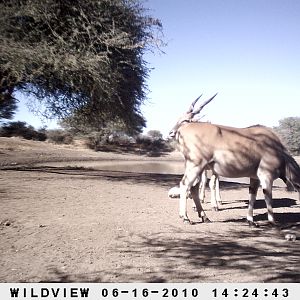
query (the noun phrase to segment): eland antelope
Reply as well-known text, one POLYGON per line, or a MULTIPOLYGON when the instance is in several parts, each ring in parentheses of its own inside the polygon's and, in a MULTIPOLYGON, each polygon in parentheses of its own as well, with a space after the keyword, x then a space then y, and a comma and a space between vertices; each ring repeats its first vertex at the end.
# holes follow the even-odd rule
MULTIPOLYGON (((211 193, 211 205, 213 209, 213 210, 218 211, 219 209, 219 205, 222 205, 221 195, 220 194, 219 179, 218 175, 213 173, 210 178, 209 182, 209 186, 211 193)), ((199 197, 201 202, 204 203, 205 195, 205 189, 208 178, 207 173, 207 169, 202 172, 202 173, 201 177, 199 197)), ((196 209, 196 206, 194 206, 194 209, 196 209)))
POLYGON ((199 218, 204 222, 210 222, 201 205, 197 191, 199 187, 199 183, 194 184, 196 179, 208 167, 217 175, 231 178, 250 177, 249 196, 249 203, 247 217, 248 224, 257 226, 253 220, 253 209, 259 185, 262 186, 268 213, 268 221, 274 225, 275 221, 272 206, 272 184, 275 179, 280 178, 288 185, 292 185, 299 193, 300 198, 300 168, 296 161, 291 157, 279 139, 272 130, 261 125, 257 125, 245 128, 237 128, 202 122, 192 122, 194 116, 200 113, 205 106, 215 98, 216 94, 207 100, 195 111, 194 106, 201 96, 196 99, 191 105, 189 109, 177 122, 170 133, 170 137, 174 137, 177 141, 179 148, 185 159, 185 172, 180 184, 179 216, 186 222, 190 222, 187 213, 186 203, 188 193, 190 192, 197 208, 199 218))
MULTIPOLYGON (((216 174, 212 174, 210 179, 209 182, 209 186, 211 194, 211 205, 213 210, 218 211, 219 209, 219 205, 222 205, 222 203, 219 186, 219 179, 217 175, 216 174)), ((200 181, 199 188, 199 198, 202 203, 204 203, 205 195, 205 190, 208 178, 208 177, 207 173, 208 169, 206 169, 202 172, 201 177, 201 181, 199 176, 195 181, 193 185, 197 184, 199 180, 200 181)), ((180 196, 180 186, 176 186, 169 189, 168 193, 168 197, 171 198, 179 198, 180 196)), ((195 205, 193 202, 193 206, 192 206, 195 211, 197 210, 195 205)), ((191 197, 191 195, 188 196, 191 197)))

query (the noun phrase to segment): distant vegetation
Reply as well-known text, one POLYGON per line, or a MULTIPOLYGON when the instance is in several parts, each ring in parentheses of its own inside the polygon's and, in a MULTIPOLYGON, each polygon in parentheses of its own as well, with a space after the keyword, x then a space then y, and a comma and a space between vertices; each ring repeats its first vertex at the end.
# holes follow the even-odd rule
MULTIPOLYGON (((127 131, 118 123, 111 122, 105 127, 96 131, 92 127, 80 128, 73 127, 68 124, 62 123, 63 129, 47 130, 43 128, 37 130, 24 122, 17 122, 9 122, 5 123, 0 126, 0 136, 7 137, 19 136, 28 139, 42 141, 46 140, 53 143, 62 144, 71 144, 76 140, 82 140, 87 147, 96 151, 131 151, 143 154, 153 154, 161 152, 166 152, 174 150, 176 143, 172 140, 164 140, 163 136, 159 130, 151 130, 144 134, 131 134, 127 131)), ((279 120, 279 126, 272 129, 280 136, 283 143, 292 155, 300 155, 300 117, 290 117, 279 120)))
POLYGON ((82 131, 77 131, 73 129, 56 129, 48 130, 44 128, 36 130, 33 126, 29 125, 25 122, 18 121, 16 122, 10 122, 0 125, 0 136, 5 137, 19 137, 30 140, 43 141, 59 144, 65 144, 72 145, 77 140, 82 141, 87 147, 96 151, 131 152, 139 154, 156 155, 174 150, 169 141, 164 140, 162 134, 157 130, 152 130, 145 134, 139 134, 131 135, 119 130, 121 129, 107 131, 107 129, 97 131, 91 130, 83 135, 82 131))
POLYGON ((45 129, 35 130, 34 126, 29 125, 25 122, 18 121, 16 122, 11 122, 4 124, 0 127, 0 136, 5 137, 21 137, 29 140, 33 140, 44 141, 47 139, 46 131, 45 129))
POLYGON ((279 121, 279 126, 274 128, 274 129, 279 136, 280 136, 282 141, 288 149, 292 155, 300 155, 300 117, 289 117, 283 119, 279 121))

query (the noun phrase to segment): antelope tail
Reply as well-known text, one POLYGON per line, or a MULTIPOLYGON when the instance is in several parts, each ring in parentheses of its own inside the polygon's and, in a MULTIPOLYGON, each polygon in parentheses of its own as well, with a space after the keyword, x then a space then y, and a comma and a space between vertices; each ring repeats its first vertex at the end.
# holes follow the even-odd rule
POLYGON ((287 180, 287 185, 289 188, 289 184, 293 186, 299 193, 299 199, 300 197, 300 167, 292 156, 291 157, 288 153, 284 152, 285 168, 285 176, 287 180))

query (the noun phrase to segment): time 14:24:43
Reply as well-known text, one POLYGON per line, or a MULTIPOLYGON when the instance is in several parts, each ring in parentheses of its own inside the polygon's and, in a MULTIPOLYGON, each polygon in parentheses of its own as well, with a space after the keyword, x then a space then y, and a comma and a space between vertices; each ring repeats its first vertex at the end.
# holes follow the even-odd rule
POLYGON ((245 288, 241 289, 233 289, 231 292, 230 290, 226 288, 221 290, 216 288, 212 290, 213 296, 216 298, 222 297, 226 298, 232 296, 245 298, 252 297, 263 297, 268 298, 266 297, 273 298, 282 297, 286 298, 289 297, 289 291, 287 288, 279 289, 276 288, 271 290, 266 289, 260 290, 256 288, 252 289, 245 288))

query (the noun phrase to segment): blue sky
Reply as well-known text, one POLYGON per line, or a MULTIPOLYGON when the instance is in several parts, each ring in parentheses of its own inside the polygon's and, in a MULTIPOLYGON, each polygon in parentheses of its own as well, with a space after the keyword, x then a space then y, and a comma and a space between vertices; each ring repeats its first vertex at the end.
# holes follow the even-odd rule
MULTIPOLYGON (((146 130, 157 129, 166 135, 177 119, 197 96, 203 93, 203 101, 218 91, 218 96, 204 109, 205 119, 215 123, 240 127, 256 124, 263 124, 269 126, 276 126, 281 118, 300 115, 300 0, 185 0, 147 0, 143 6, 150 9, 149 14, 161 20, 163 24, 164 39, 169 44, 163 50, 166 54, 150 53, 144 55, 149 67, 154 68, 148 80, 149 97, 142 109, 147 122, 146 130)), ((24 120, 37 127, 39 121, 21 110, 15 118, 24 120)))
POLYGON ((148 83, 151 91, 149 95, 150 101, 143 110, 148 121, 148 129, 158 128, 165 134, 179 116, 199 94, 204 93, 204 98, 219 92, 218 96, 204 109, 206 119, 216 123, 241 127, 259 123, 269 126, 276 126, 279 119, 290 116, 300 116, 300 1, 286 0, 241 0, 237 1, 225 0, 190 0, 186 1, 172 0, 149 0, 147 4, 152 10, 152 14, 162 21, 164 28, 164 32, 168 45, 165 49, 166 55, 148 55, 147 59, 154 68, 148 83))

